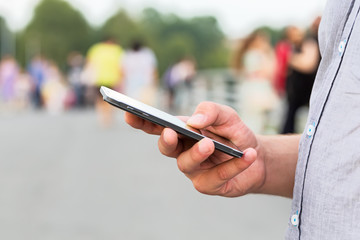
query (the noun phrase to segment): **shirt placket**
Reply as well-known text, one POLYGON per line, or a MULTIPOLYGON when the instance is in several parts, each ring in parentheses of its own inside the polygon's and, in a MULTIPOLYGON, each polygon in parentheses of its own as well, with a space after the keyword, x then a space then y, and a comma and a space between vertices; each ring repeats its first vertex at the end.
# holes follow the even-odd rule
POLYGON ((298 169, 301 174, 301 179, 297 179, 298 181, 300 191, 294 194, 293 204, 293 208, 290 220, 291 225, 295 228, 300 240, 301 234, 301 220, 302 216, 303 192, 305 184, 307 168, 311 153, 312 144, 316 136, 317 125, 320 123, 322 114, 326 106, 326 104, 331 93, 332 88, 340 70, 343 58, 346 52, 346 46, 350 39, 354 24, 359 13, 360 7, 360 1, 356 1, 352 8, 352 10, 345 24, 341 35, 335 41, 339 44, 334 46, 333 60, 330 65, 328 70, 324 76, 325 79, 322 83, 320 91, 316 97, 316 100, 311 107, 309 114, 308 122, 302 137, 302 148, 299 154, 299 159, 305 159, 305 161, 301 161, 298 165, 298 169))

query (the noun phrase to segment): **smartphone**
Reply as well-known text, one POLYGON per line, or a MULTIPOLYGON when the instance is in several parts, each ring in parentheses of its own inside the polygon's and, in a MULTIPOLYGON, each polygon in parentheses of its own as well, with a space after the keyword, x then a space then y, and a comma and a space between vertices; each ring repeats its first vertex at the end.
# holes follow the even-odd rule
MULTIPOLYGON (((109 88, 102 86, 100 90, 104 100, 114 106, 138 116, 139 117, 161 126, 170 128, 174 130, 178 133, 198 141, 206 137, 188 128, 187 124, 178 118, 174 116, 153 107, 136 100, 125 95, 115 91, 109 88)), ((216 149, 233 157, 240 158, 243 156, 243 152, 228 146, 215 140, 211 139, 214 143, 216 149)))

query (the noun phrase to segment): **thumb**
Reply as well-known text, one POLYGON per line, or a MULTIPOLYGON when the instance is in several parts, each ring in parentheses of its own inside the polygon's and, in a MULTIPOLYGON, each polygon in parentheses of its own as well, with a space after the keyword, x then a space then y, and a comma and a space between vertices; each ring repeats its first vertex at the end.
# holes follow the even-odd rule
POLYGON ((232 109, 228 107, 224 106, 211 102, 203 102, 198 105, 198 106, 193 116, 188 119, 187 124, 192 127, 199 129, 201 129, 205 128, 209 126, 217 126, 225 124, 229 124, 229 120, 234 120, 237 116, 236 112, 232 109))

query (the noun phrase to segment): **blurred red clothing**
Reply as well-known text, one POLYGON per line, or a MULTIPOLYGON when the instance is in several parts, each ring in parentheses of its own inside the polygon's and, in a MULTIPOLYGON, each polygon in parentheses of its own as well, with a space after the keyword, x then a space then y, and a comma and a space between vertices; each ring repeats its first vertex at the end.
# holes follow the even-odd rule
POLYGON ((290 56, 291 50, 292 49, 290 44, 286 41, 280 41, 276 46, 275 48, 276 60, 277 61, 276 68, 274 83, 274 87, 277 93, 281 96, 283 96, 285 92, 288 64, 290 56))

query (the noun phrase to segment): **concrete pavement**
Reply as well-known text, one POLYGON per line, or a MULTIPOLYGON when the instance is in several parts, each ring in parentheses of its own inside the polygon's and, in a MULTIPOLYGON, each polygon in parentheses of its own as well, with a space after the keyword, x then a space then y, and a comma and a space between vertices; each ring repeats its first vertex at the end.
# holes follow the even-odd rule
POLYGON ((194 190, 191 183, 177 170, 176 161, 162 156, 157 149, 157 137, 144 134, 125 125, 120 110, 116 116, 116 124, 110 129, 101 128, 97 123, 95 113, 89 110, 71 112, 57 116, 51 116, 44 112, 32 112, 13 114, 0 114, 0 239, 13 240, 57 240, 144 239, 151 240, 204 239, 208 240, 231 239, 283 239, 286 229, 290 212, 290 200, 277 197, 254 195, 231 199, 202 195, 194 190))

